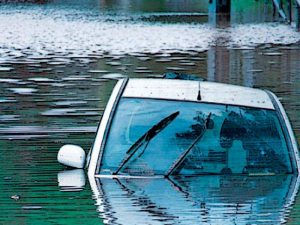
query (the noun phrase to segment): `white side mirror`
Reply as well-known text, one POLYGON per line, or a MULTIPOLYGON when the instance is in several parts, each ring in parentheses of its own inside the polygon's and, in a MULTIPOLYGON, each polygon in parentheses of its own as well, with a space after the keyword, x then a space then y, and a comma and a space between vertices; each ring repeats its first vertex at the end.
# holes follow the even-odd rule
POLYGON ((66 166, 77 168, 81 169, 84 168, 85 160, 85 152, 81 147, 74 145, 65 145, 61 147, 58 153, 57 158, 58 162, 66 166))

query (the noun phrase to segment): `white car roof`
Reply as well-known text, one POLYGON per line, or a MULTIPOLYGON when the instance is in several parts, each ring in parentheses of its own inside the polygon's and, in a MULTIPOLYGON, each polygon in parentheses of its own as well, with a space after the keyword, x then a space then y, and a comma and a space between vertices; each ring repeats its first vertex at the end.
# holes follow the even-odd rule
POLYGON ((274 106, 267 92, 259 89, 245 87, 226 84, 213 82, 203 81, 182 80, 160 79, 150 79, 130 79, 129 80, 123 94, 123 97, 151 98, 160 99, 178 100, 201 102, 226 104, 268 109, 274 109, 274 106), (197 99, 199 88, 200 87, 201 100, 199 101, 197 99))

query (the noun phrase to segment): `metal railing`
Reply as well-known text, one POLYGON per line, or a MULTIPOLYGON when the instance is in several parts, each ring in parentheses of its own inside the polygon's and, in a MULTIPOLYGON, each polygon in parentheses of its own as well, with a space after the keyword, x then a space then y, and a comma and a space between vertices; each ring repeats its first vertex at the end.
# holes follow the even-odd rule
POLYGON ((282 0, 273 0, 273 4, 276 8, 280 16, 286 21, 288 21, 286 14, 282 6, 282 0))
MULTIPOLYGON (((274 14, 277 9, 279 15, 285 22, 292 23, 292 7, 293 3, 292 0, 287 0, 288 8, 287 14, 285 11, 283 7, 283 1, 281 0, 272 0, 274 8, 274 14)), ((295 0, 296 10, 296 15, 294 16, 295 18, 296 26, 297 30, 299 30, 300 32, 300 0, 295 0)))

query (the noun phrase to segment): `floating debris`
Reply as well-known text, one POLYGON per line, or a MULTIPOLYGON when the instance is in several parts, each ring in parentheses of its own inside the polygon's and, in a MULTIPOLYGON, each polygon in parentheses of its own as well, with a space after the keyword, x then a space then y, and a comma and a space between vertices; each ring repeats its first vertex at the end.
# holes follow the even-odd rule
POLYGON ((10 197, 12 199, 16 201, 20 199, 22 197, 19 195, 14 195, 10 197))

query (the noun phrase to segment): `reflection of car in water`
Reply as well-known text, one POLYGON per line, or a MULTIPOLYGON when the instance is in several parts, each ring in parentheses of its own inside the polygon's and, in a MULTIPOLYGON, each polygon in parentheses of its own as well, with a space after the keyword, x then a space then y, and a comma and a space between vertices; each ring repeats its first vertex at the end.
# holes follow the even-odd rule
MULTIPOLYGON (((151 214, 151 221, 166 221, 166 224, 175 224, 182 220, 189 219, 210 223, 210 220, 217 223, 223 220, 229 221, 231 217, 237 221, 248 220, 260 213, 265 213, 265 200, 275 201, 274 209, 278 210, 293 200, 297 186, 295 182, 299 169, 298 147, 288 119, 282 106, 275 95, 268 91, 203 81, 155 79, 121 79, 115 86, 99 126, 94 144, 87 159, 89 180, 95 193, 100 193, 99 204, 104 201, 108 208, 100 208, 101 215, 119 221, 125 214, 131 215, 113 196, 115 194, 125 196, 122 200, 144 215, 151 214), (187 216, 189 210, 198 212, 197 216, 187 216), (173 193, 172 207, 168 206, 173 193), (215 211, 220 218, 212 218, 215 211), (167 199, 160 195, 163 189, 167 199), (218 214, 218 204, 223 211, 218 214), (224 211, 227 207, 230 213, 224 211), (106 178, 119 178, 114 180, 106 178), (180 207, 183 211, 180 215, 180 207)), ((67 145, 62 147, 58 154, 58 161, 70 167, 83 168, 85 160, 84 152, 79 146, 67 145)), ((271 211, 271 220, 279 220, 283 217, 282 212, 271 211)))
POLYGON ((286 215, 296 190, 296 182, 297 176, 289 175, 255 177, 228 175, 209 175, 207 176, 195 176, 197 177, 175 176, 172 180, 160 178, 120 179, 95 178, 96 182, 91 183, 98 208, 98 211, 105 224, 214 224, 280 224, 286 221, 286 215))

